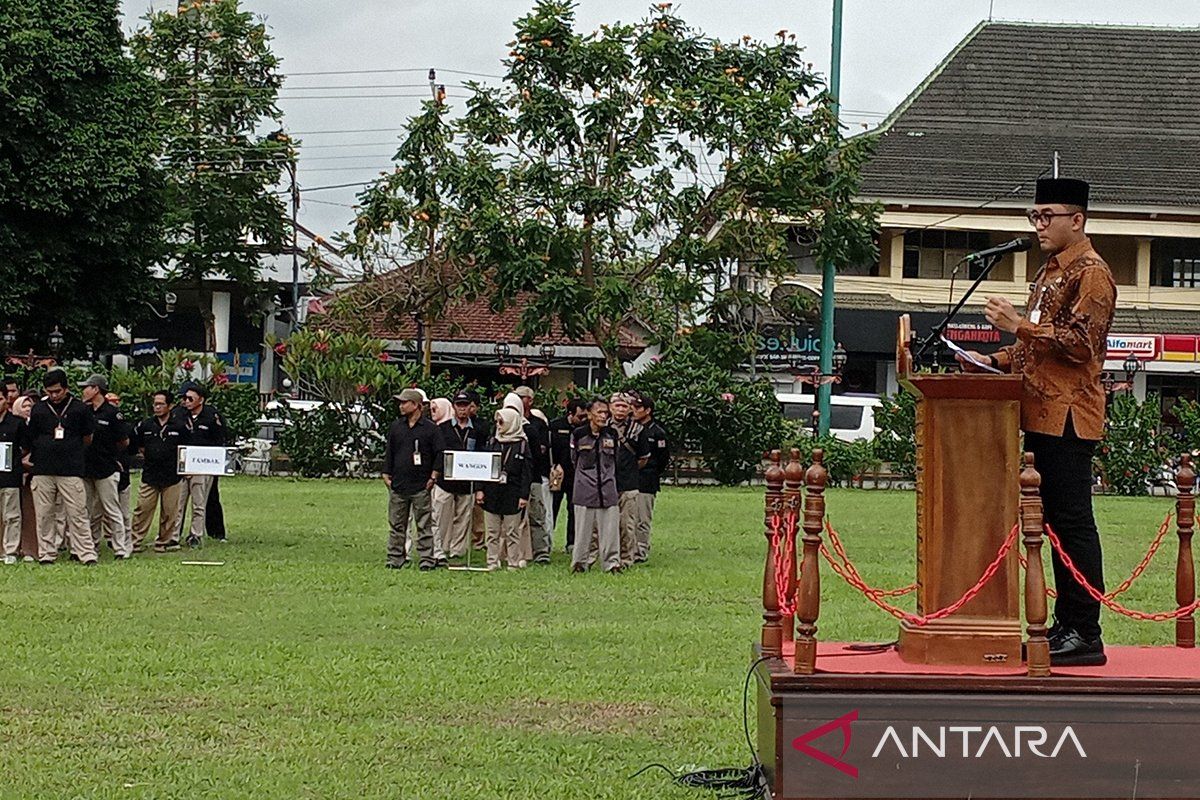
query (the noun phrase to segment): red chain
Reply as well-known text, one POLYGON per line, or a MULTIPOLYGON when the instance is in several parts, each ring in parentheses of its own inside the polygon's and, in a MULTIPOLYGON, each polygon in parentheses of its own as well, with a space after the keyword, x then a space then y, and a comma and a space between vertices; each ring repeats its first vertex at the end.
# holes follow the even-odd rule
POLYGON ((911 614, 888 603, 880 598, 878 590, 866 585, 857 574, 856 569, 853 575, 836 562, 823 543, 820 550, 836 574, 867 597, 872 603, 898 619, 919 626, 923 626, 933 621, 950 616, 955 613, 974 598, 998 571, 1017 540, 1018 525, 1014 525, 1001 546, 995 558, 989 565, 975 585, 970 588, 955 602, 943 608, 925 615, 917 615, 911 614))
MULTIPOLYGON (((824 527, 835 552, 841 560, 844 569, 865 587, 867 585, 848 556, 841 541, 840 537, 826 517, 824 527)), ((868 587, 869 592, 878 597, 896 597, 906 595, 913 592, 917 589, 917 584, 913 583, 907 586, 896 589, 886 590, 868 587)))
POLYGON ((1046 523, 1045 528, 1047 537, 1058 554, 1064 565, 1079 584, 1092 598, 1110 610, 1136 620, 1156 622, 1182 618, 1192 615, 1200 606, 1200 598, 1188 605, 1170 612, 1147 613, 1125 607, 1103 594, 1093 587, 1076 567, 1064 550, 1060 540, 1050 525, 1046 523))
MULTIPOLYGON (((1169 512, 1163 522, 1143 559, 1134 569, 1128 578, 1119 585, 1117 589, 1107 593, 1105 597, 1111 600, 1127 591, 1141 575, 1147 567, 1159 549, 1169 528, 1173 513, 1169 512)), ((1046 593, 1049 598, 1057 598, 1058 593, 1053 587, 1047 587, 1046 593)), ((1024 555, 1018 554, 1018 558, 1023 569, 1028 570, 1028 564, 1024 555)))
POLYGON ((795 570, 795 539, 791 534, 795 530, 796 514, 795 509, 789 509, 785 520, 778 512, 773 513, 770 521, 771 533, 771 546, 775 554, 775 571, 774 578, 780 613, 784 616, 794 615, 796 609, 796 597, 787 595, 787 577, 795 570))

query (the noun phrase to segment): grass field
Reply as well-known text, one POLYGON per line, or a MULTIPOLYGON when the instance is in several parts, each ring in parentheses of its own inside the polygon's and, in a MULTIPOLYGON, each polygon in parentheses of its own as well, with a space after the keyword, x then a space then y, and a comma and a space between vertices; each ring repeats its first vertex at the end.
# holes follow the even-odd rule
MULTIPOLYGON (((623 575, 568 575, 560 528, 553 566, 490 574, 383 570, 386 494, 379 483, 237 478, 222 484, 232 542, 204 548, 203 558, 224 560, 222 567, 182 566, 189 553, 146 556, 89 570, 64 562, 50 569, 28 564, 0 569, 0 662, 4 675, 0 714, 0 798, 582 798, 685 798, 696 793, 668 785, 660 772, 627 779, 648 761, 670 765, 743 766, 748 760, 741 719, 742 683, 761 621, 762 492, 755 489, 669 489, 660 497, 652 561, 623 575)), ((887 588, 913 578, 914 494, 836 490, 829 492, 829 513, 868 582, 887 588)), ((1104 498, 1097 501, 1110 584, 1115 586, 1140 558, 1172 500, 1104 498)), ((890 641, 897 626, 825 571, 821 638, 890 641)), ((1173 605, 1173 535, 1141 581, 1124 598, 1127 604, 1159 611, 1173 605)), ((1107 642, 1168 643, 1172 628, 1105 617, 1107 642)))

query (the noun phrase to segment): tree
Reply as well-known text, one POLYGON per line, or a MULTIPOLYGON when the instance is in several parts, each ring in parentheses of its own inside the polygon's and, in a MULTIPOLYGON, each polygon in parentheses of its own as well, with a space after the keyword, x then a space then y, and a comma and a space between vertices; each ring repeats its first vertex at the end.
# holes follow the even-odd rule
POLYGON ((768 278, 792 271, 783 218, 808 229, 815 257, 838 264, 854 263, 872 254, 876 207, 854 205, 859 170, 869 151, 869 139, 842 140, 832 105, 792 36, 780 30, 774 42, 714 40, 688 27, 664 2, 640 23, 604 25, 587 35, 574 31, 574 3, 544 0, 518 22, 501 86, 467 85, 472 93, 462 117, 450 122, 439 102, 429 102, 395 157, 396 167, 360 196, 362 211, 348 239, 369 256, 386 236, 406 247, 412 260, 433 253, 462 272, 456 291, 487 294, 498 308, 527 290, 537 293, 520 320, 524 342, 560 327, 572 337, 590 334, 601 344, 611 368, 617 367, 618 329, 632 315, 670 331, 702 318, 730 287, 760 297, 768 278))
POLYGON ((205 329, 206 350, 215 350, 214 318, 204 290, 204 279, 221 276, 234 281, 252 295, 259 291, 260 255, 282 251, 286 230, 283 200, 272 191, 294 153, 293 144, 281 133, 260 137, 256 132, 266 124, 280 124, 283 115, 275 103, 282 80, 264 23, 241 9, 239 0, 182 0, 176 12, 150 12, 132 41, 135 57, 157 80, 161 111, 159 117, 165 136, 162 163, 167 182, 166 251, 164 262, 169 282, 196 288, 205 329))
POLYGON ((67 355, 96 352, 114 344, 114 328, 137 321, 150 284, 148 279, 157 253, 162 213, 161 184, 154 161, 160 143, 153 123, 154 87, 124 53, 116 0, 22 0, 0 4, 0 286, 0 325, 12 324, 18 335, 17 348, 45 351, 47 336, 56 324, 64 335, 67 355))

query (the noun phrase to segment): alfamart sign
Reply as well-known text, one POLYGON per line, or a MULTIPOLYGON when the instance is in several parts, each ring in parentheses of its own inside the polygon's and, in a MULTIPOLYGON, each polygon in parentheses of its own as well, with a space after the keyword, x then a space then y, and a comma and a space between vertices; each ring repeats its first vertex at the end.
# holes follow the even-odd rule
POLYGON ((808 694, 801 700, 783 700, 783 795, 788 797, 929 798, 1200 798, 1200 699, 1182 698, 1167 708, 1150 709, 1137 696, 1057 695, 1047 702, 1020 703, 1011 695, 972 695, 968 704, 950 695, 808 694))

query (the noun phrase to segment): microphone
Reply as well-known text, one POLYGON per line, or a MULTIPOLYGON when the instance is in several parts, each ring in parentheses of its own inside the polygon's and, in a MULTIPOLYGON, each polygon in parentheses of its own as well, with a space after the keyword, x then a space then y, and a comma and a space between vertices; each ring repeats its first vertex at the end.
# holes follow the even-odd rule
POLYGON ((1021 252, 1028 251, 1032 246, 1031 240, 1026 237, 1015 239, 1006 243, 980 251, 969 254, 963 258, 963 261, 969 262, 988 258, 1012 252, 1021 252))

